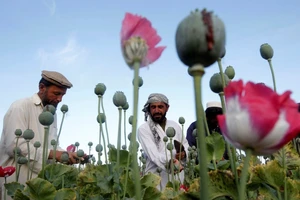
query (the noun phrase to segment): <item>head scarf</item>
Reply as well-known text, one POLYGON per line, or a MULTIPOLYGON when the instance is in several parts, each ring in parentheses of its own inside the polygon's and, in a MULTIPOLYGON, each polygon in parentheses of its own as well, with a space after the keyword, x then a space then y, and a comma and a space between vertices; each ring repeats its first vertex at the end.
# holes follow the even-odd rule
MULTIPOLYGON (((146 122, 149 114, 149 106, 151 103, 162 102, 168 105, 169 105, 169 103, 168 99, 165 95, 158 93, 153 93, 149 95, 147 102, 146 102, 142 111, 145 112, 145 120, 146 122)), ((154 137, 155 142, 157 146, 158 147, 159 147, 160 139, 161 139, 158 133, 157 127, 157 124, 153 122, 152 118, 150 117, 148 120, 148 122, 150 129, 151 130, 154 137)))

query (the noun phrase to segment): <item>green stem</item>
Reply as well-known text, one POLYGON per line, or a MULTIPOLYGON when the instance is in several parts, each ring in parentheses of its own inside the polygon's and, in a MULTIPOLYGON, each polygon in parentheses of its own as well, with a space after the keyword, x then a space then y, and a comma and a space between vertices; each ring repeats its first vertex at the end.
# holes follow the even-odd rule
MULTIPOLYGON (((105 157, 105 162, 107 166, 107 168, 109 171, 108 166, 108 161, 107 157, 106 144, 103 130, 101 117, 100 116, 100 108, 102 101, 102 97, 100 94, 98 97, 98 108, 99 124, 100 129, 99 138, 99 145, 101 145, 101 135, 103 139, 103 145, 105 157)), ((105 116, 104 107, 103 105, 102 107, 104 116, 105 116)), ((98 154, 98 157, 100 161, 100 154, 98 154)), ((108 139, 108 143, 109 143, 109 139, 107 138, 108 139)), ((105 120, 106 122, 106 119, 105 120)))
POLYGON ((140 200, 141 198, 141 188, 139 171, 138 167, 136 145, 136 141, 137 123, 138 107, 139 87, 138 83, 139 79, 139 74, 140 62, 136 61, 135 61, 133 66, 134 70, 134 93, 133 100, 134 98, 133 105, 133 117, 132 130, 130 143, 132 144, 132 148, 131 148, 133 159, 133 169, 134 173, 135 189, 135 199, 140 200))
POLYGON ((124 136, 125 146, 127 147, 126 133, 126 110, 124 110, 124 136))
MULTIPOLYGON (((15 153, 14 151, 15 160, 15 164, 16 174, 18 174, 17 160, 18 158, 18 152, 17 147, 18 149, 18 144, 19 136, 17 136, 16 142, 15 153)), ((16 177, 16 182, 17 180, 17 175, 16 177)))
POLYGON ((246 152, 246 156, 245 158, 243 167, 240 181, 239 199, 240 200, 244 200, 245 198, 246 189, 246 185, 248 174, 248 169, 250 164, 250 160, 252 155, 252 150, 250 149, 246 149, 245 154, 246 152))
MULTIPOLYGON (((4 200, 6 200, 6 188, 4 186, 4 200)), ((7 180, 5 176, 4 179, 5 177, 5 184, 7 184, 7 180)), ((2 194, 1 193, 1 195, 2 195, 2 194)))
POLYGON ((172 179, 171 180, 173 184, 171 185, 173 185, 173 189, 175 192, 175 188, 174 175, 174 163, 173 162, 174 160, 172 156, 173 143, 172 142, 172 138, 170 138, 170 143, 172 146, 172 148, 168 151, 170 151, 171 158, 170 161, 171 173, 171 177, 172 179))
MULTIPOLYGON (((167 143, 165 142, 165 152, 166 158, 166 162, 168 162, 167 148, 166 147, 167 147, 167 143)), ((169 172, 168 174, 168 183, 170 181, 169 172)), ((169 170, 168 168, 167 170, 169 170)), ((168 166, 168 165, 167 164, 167 166, 168 166)))
POLYGON ((27 145, 28 156, 27 169, 28 167, 27 172, 27 180, 29 180, 30 165, 30 153, 29 140, 26 141, 27 145))
MULTIPOLYGON (((230 145, 226 140, 226 146, 230 162, 231 169, 234 175, 235 179, 236 186, 237 185, 239 185, 238 176, 236 166, 236 149, 233 147, 232 149, 230 145)), ((219 94, 222 107, 223 113, 224 115, 226 112, 226 108, 224 96, 224 92, 220 92, 219 94)), ((239 187, 236 188, 239 190, 239 187)))
POLYGON ((43 152, 42 166, 42 170, 43 176, 44 178, 44 170, 46 162, 46 161, 48 158, 47 154, 48 150, 48 142, 49 128, 50 127, 46 126, 44 128, 45 135, 44 133, 44 137, 43 152))
POLYGON ((283 164, 284 178, 284 200, 285 200, 289 199, 287 197, 287 186, 286 173, 287 169, 286 162, 286 156, 284 146, 281 151, 282 151, 282 160, 283 164))
POLYGON ((223 71, 221 62, 221 58, 220 58, 217 60, 218 64, 220 73, 222 82, 223 88, 225 88, 225 80, 223 71))
POLYGON ((62 175, 62 188, 64 188, 64 175, 62 175))
POLYGON ((128 154, 127 162, 126 171, 125 180, 124 189, 123 196, 123 200, 125 200, 127 188, 128 178, 129 171, 130 157, 130 151, 128 154))
POLYGON ((65 116, 65 113, 67 112, 63 112, 63 114, 61 122, 60 127, 56 141, 56 143, 53 148, 53 164, 56 163, 56 153, 57 147, 59 143, 59 138, 61 134, 63 124, 65 116))
MULTIPOLYGON (((110 144, 109 139, 109 137, 107 125, 107 118, 105 121, 105 127, 107 139, 107 143, 110 144)), ((104 116, 105 115, 105 111, 103 102, 103 98, 101 102, 101 107, 103 111, 104 116)), ((100 98, 102 98, 101 96, 100 98)))
POLYGON ((37 148, 35 148, 35 152, 33 161, 32 168, 30 176, 30 179, 32 179, 32 175, 34 168, 34 167, 36 160, 37 148))
POLYGON ((276 85, 275 76, 272 64, 271 59, 268 59, 268 61, 270 68, 271 71, 273 84, 274 90, 276 93, 276 85))
POLYGON ((122 115, 122 107, 118 107, 119 113, 119 118, 118 131, 117 146, 117 169, 119 169, 120 162, 120 158, 121 142, 121 131, 122 115))
POLYGON ((209 192, 208 188, 208 184, 207 161, 207 151, 206 147, 205 138, 204 120, 203 116, 204 116, 202 104, 201 85, 202 77, 205 73, 203 65, 199 64, 197 64, 190 67, 189 66, 188 71, 191 76, 193 76, 194 84, 195 99, 196 109, 196 115, 197 119, 196 123, 197 131, 197 138, 199 146, 198 147, 198 156, 200 168, 200 191, 201 189, 200 195, 200 199, 207 200, 209 192))
MULTIPOLYGON (((184 133, 184 126, 182 123, 182 130, 181 139, 181 143, 179 153, 179 155, 181 155, 182 149, 183 139, 184 135, 183 131, 184 133)), ((179 163, 181 163, 181 156, 179 156, 179 163)))

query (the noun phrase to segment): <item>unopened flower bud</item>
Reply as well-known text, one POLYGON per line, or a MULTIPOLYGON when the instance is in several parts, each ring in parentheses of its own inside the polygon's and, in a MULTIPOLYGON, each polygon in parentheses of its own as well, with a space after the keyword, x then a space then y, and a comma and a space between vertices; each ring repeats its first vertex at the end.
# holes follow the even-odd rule
POLYGON ((127 149, 127 146, 126 145, 122 145, 122 149, 125 150, 127 149))
POLYGON ((61 158, 60 158, 62 163, 68 163, 69 159, 69 155, 68 152, 64 152, 61 154, 61 158))
POLYGON ((129 133, 127 137, 130 142, 131 139, 131 133, 129 133))
POLYGON ((128 102, 126 102, 126 104, 121 108, 124 110, 128 110, 129 106, 128 102))
POLYGON ((133 123, 133 116, 130 116, 128 120, 129 124, 132 125, 133 123))
POLYGON ((126 106, 124 105, 128 102, 127 101, 126 97, 124 93, 120 91, 118 91, 114 94, 113 98, 113 102, 116 107, 121 107, 126 106))
POLYGON ((214 63, 220 57, 225 46, 225 27, 223 22, 216 16, 211 12, 207 12, 206 9, 201 11, 197 10, 191 13, 191 14, 181 21, 177 28, 176 35, 176 45, 177 53, 181 61, 186 65, 190 67, 196 64, 201 64, 205 67, 207 67, 214 63))
POLYGON ((56 109, 53 105, 49 104, 47 105, 43 108, 44 113, 46 111, 47 111, 51 112, 54 116, 55 115, 56 109))
MULTIPOLYGON (((143 85, 143 81, 142 77, 139 76, 138 79, 138 87, 141 87, 143 85)), ((134 85, 134 80, 133 78, 132 84, 134 85)))
POLYGON ((185 122, 185 118, 184 117, 180 117, 179 120, 179 124, 183 125, 185 122))
MULTIPOLYGON (((221 75, 220 73, 215 73, 211 78, 209 83, 210 87, 213 92, 218 93, 223 92, 223 85, 221 75)), ((224 73, 223 75, 224 75, 225 82, 225 86, 227 86, 230 80, 229 80, 228 76, 224 73)))
POLYGON ((232 66, 228 66, 225 70, 225 72, 224 72, 228 77, 231 81, 235 76, 235 71, 233 67, 232 66))
POLYGON ((88 145, 89 147, 93 146, 93 142, 89 142, 88 145))
POLYGON ((19 156, 21 157, 18 157, 17 163, 23 165, 21 164, 26 164, 28 161, 29 160, 25 157, 23 156, 19 156))
POLYGON ((16 129, 15 131, 15 135, 18 137, 20 137, 22 134, 22 130, 20 129, 16 129))
POLYGON ((166 136, 164 136, 163 139, 164 142, 168 142, 168 137, 166 136))
POLYGON ((103 96, 106 90, 106 88, 105 84, 101 83, 98 83, 95 88, 94 91, 95 94, 98 95, 103 96))
POLYGON ((192 133, 192 136, 197 137, 197 129, 194 129, 192 133))
POLYGON ((97 165, 102 165, 102 161, 100 160, 98 160, 97 163, 97 165))
POLYGON ((23 134, 23 138, 28 141, 32 139, 33 139, 35 134, 34 134, 33 130, 29 129, 26 129, 23 134))
POLYGON ((81 144, 79 142, 75 142, 75 146, 77 147, 81 144))
POLYGON ((272 48, 269 44, 265 43, 266 44, 262 44, 260 47, 260 53, 262 57, 263 58, 267 60, 272 59, 274 52, 272 48))
POLYGON ((44 126, 50 126, 53 122, 54 121, 54 117, 52 113, 48 111, 46 111, 42 112, 39 116, 39 122, 44 126))
POLYGON ((168 127, 166 131, 166 135, 171 138, 175 136, 175 129, 172 127, 168 127))
POLYGON ((61 107, 61 112, 65 113, 68 112, 68 106, 65 104, 64 103, 61 107))
POLYGON ((170 150, 174 149, 173 148, 173 144, 172 143, 168 143, 167 145, 167 149, 170 150))
POLYGON ((21 155, 21 149, 19 147, 15 147, 13 150, 14 155, 16 151, 17 156, 18 155, 21 155))
POLYGON ((106 119, 106 117, 104 113, 99 113, 97 116, 97 122, 100 123, 105 123, 106 119))

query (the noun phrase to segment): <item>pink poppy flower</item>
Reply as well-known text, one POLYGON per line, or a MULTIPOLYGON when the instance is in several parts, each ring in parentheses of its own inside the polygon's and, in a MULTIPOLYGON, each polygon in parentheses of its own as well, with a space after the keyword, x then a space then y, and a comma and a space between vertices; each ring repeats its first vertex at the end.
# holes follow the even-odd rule
POLYGON ((76 148, 76 146, 72 144, 67 147, 67 152, 75 152, 76 148))
POLYGON ((122 50, 125 60, 129 66, 133 65, 134 61, 140 60, 141 64, 141 68, 150 64, 151 64, 159 58, 166 47, 162 46, 156 47, 156 45, 160 42, 161 38, 157 33, 155 29, 152 27, 151 22, 147 19, 143 17, 129 13, 126 13, 124 19, 122 23, 121 34, 121 44, 122 50))
POLYGON ((15 171, 15 167, 11 166, 9 166, 2 168, 2 166, 0 166, 0 177, 7 177, 12 175, 15 171))
POLYGON ((300 113, 298 113, 298 105, 290 98, 291 92, 287 91, 281 95, 278 94, 268 87, 262 84, 256 84, 252 82, 249 82, 244 85, 243 80, 230 82, 224 91, 226 103, 226 113, 223 115, 218 115, 218 121, 222 132, 226 140, 228 141, 237 148, 244 150, 248 148, 252 149, 254 154, 259 155, 266 155, 274 153, 296 136, 300 131, 300 113))

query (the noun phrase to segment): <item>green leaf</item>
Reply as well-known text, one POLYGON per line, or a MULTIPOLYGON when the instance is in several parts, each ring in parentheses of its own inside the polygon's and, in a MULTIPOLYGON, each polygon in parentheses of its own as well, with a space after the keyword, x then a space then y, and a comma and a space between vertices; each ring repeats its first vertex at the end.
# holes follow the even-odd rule
POLYGON ((221 170, 225 170, 229 168, 230 164, 230 160, 222 160, 218 162, 217 165, 217 169, 221 170))
POLYGON ((29 197, 28 197, 22 193, 23 192, 19 189, 17 189, 14 194, 14 200, 30 200, 29 197))
POLYGON ((76 200, 76 192, 72 189, 66 188, 64 188, 57 191, 57 192, 54 200, 76 200))
POLYGON ((54 199, 56 194, 56 190, 54 186, 49 182, 46 180, 39 178, 35 178, 26 182, 27 186, 24 191, 25 195, 26 195, 32 200, 42 200, 40 199, 47 200, 52 200, 54 199))
POLYGON ((12 182, 4 184, 5 187, 7 191, 7 195, 10 196, 14 196, 14 195, 16 191, 16 190, 20 189, 19 190, 23 191, 25 187, 24 185, 19 183, 20 182, 12 182))
POLYGON ((141 183, 142 187, 146 188, 149 187, 157 187, 159 184, 161 180, 161 177, 157 175, 152 173, 149 173, 147 174, 141 178, 141 183))
MULTIPOLYGON (((74 188, 72 187, 76 186, 77 178, 79 172, 78 171, 75 167, 67 165, 59 164, 49 164, 51 165, 47 165, 44 170, 44 179, 48 181, 53 184, 54 187, 58 190, 62 188, 62 183, 64 183, 64 188, 74 188)), ((38 177, 41 178, 43 178, 43 173, 39 173, 38 177)))
MULTIPOLYGON (((126 150, 120 150, 120 167, 125 167, 127 166, 127 162, 129 154, 130 153, 126 150)), ((113 148, 112 147, 108 153, 109 159, 110 162, 115 163, 117 162, 117 149, 113 148)), ((131 164, 131 159, 130 162, 131 164)))
POLYGON ((155 187, 148 187, 144 189, 144 191, 143 200, 160 200, 161 195, 162 195, 160 191, 155 187))
POLYGON ((213 133, 206 137, 206 141, 208 157, 208 162, 210 162, 212 160, 218 161, 222 159, 225 149, 225 142, 223 136, 218 133, 214 132, 213 133))

